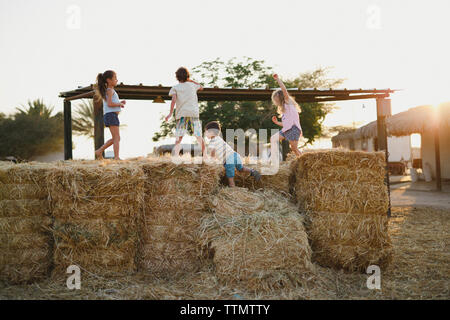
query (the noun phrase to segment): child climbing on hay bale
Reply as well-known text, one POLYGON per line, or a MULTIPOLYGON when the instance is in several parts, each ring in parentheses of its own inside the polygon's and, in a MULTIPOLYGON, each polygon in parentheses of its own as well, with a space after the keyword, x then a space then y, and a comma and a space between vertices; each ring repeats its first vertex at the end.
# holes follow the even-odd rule
POLYGON ((261 175, 257 170, 248 168, 243 166, 242 161, 238 153, 237 153, 219 136, 221 132, 221 127, 218 121, 212 121, 207 124, 205 128, 205 134, 210 140, 208 147, 209 150, 211 150, 211 156, 218 159, 223 162, 226 170, 226 175, 230 188, 235 186, 234 178, 235 174, 235 170, 249 172, 251 176, 255 177, 255 181, 259 181, 261 179, 261 175))
POLYGON ((279 122, 275 116, 272 117, 272 121, 276 124, 283 127, 282 129, 271 137, 271 162, 274 163, 273 160, 278 160, 278 151, 277 144, 278 140, 286 139, 289 143, 291 150, 298 156, 302 155, 298 149, 298 141, 302 134, 302 130, 299 118, 299 113, 301 113, 301 109, 292 96, 290 96, 285 86, 276 73, 273 76, 278 83, 281 89, 274 91, 272 95, 272 102, 277 106, 278 112, 282 117, 282 122, 279 122))

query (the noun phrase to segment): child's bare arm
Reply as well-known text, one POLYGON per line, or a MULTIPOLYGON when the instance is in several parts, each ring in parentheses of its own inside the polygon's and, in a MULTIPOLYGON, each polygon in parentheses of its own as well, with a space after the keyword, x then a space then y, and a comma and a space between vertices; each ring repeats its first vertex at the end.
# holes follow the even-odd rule
POLYGON ((282 122, 280 122, 278 121, 276 116, 274 116, 273 115, 272 120, 275 124, 279 126, 283 126, 282 122))
POLYGON ((166 116, 165 121, 167 122, 170 118, 172 116, 173 112, 176 102, 177 97, 175 93, 172 97, 170 112, 168 116, 166 116))
POLYGON ((284 84, 281 80, 277 74, 274 74, 273 76, 275 80, 276 80, 280 87, 283 93, 286 102, 287 100, 288 102, 289 96, 288 92, 284 84))
POLYGON ((187 81, 191 82, 199 86, 200 86, 198 90, 203 90, 203 86, 201 86, 201 84, 193 80, 189 79, 187 81))

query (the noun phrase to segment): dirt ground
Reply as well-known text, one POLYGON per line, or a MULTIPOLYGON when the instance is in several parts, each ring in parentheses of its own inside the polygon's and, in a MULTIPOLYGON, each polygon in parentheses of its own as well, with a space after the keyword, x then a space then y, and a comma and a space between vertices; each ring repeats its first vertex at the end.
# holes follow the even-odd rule
POLYGON ((294 289, 275 291, 268 293, 249 292, 237 287, 230 287, 220 283, 214 275, 213 266, 207 266, 197 273, 174 280, 153 279, 143 275, 124 276, 116 279, 107 279, 91 274, 82 273, 81 290, 68 290, 64 279, 51 279, 37 283, 11 286, 0 283, 0 299, 449 299, 450 273, 450 210, 445 208, 409 207, 393 207, 389 228, 393 244, 393 260, 389 267, 381 272, 381 290, 369 290, 366 285, 368 274, 346 274, 342 272, 317 266, 317 275, 302 286, 294 289))
POLYGON ((393 206, 421 206, 439 208, 447 210, 450 212, 450 193, 423 191, 407 190, 403 189, 391 190, 391 202, 393 206))

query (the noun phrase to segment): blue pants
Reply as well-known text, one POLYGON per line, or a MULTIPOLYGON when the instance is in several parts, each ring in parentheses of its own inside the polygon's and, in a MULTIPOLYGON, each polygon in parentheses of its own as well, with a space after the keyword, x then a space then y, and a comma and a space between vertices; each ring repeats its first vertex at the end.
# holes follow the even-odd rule
POLYGON ((235 169, 239 170, 237 171, 242 171, 244 167, 243 166, 240 156, 235 152, 227 158, 225 164, 224 162, 224 166, 226 171, 226 176, 229 178, 233 178, 235 175, 235 169))

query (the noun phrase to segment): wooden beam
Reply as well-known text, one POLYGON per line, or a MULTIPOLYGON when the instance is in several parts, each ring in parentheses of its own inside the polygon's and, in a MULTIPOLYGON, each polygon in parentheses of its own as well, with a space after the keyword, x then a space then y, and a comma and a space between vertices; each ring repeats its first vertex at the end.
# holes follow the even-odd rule
POLYGON ((387 187, 388 191, 388 195, 389 201, 387 216, 390 217, 391 215, 390 184, 388 166, 388 159, 389 151, 388 153, 387 132, 386 124, 387 110, 387 104, 389 100, 384 99, 380 98, 376 99, 377 109, 377 131, 378 151, 385 151, 385 156, 386 160, 385 165, 385 183, 387 187))
POLYGON ((71 102, 69 101, 64 101, 64 160, 68 160, 73 158, 72 151, 72 127, 71 106, 71 102))
POLYGON ((88 92, 72 96, 65 98, 66 101, 70 101, 85 98, 93 98, 94 94, 94 91, 90 91, 88 92))
MULTIPOLYGON (((103 102, 101 99, 97 100, 98 99, 93 99, 94 109, 94 140, 95 150, 96 150, 101 147, 104 143, 104 131, 103 110, 103 102)), ((103 158, 104 156, 104 151, 103 153, 103 158)))
POLYGON ((435 156, 436 176, 436 187, 437 191, 442 191, 442 187, 440 159, 440 140, 439 133, 440 135, 439 121, 436 121, 437 123, 434 130, 434 136, 435 152, 435 156))
MULTIPOLYGON (((290 94, 296 98, 298 102, 306 103, 311 102, 322 102, 351 100, 368 99, 384 97, 388 97, 394 90, 389 89, 379 90, 364 90, 328 89, 324 90, 312 89, 308 89, 300 90, 292 88, 288 90, 290 94)), ((256 89, 250 88, 215 88, 204 88, 204 90, 198 92, 199 101, 270 101, 272 92, 275 88, 256 89)), ((133 100, 152 100, 159 96, 166 100, 172 99, 167 95, 171 87, 155 86, 149 86, 123 85, 117 85, 116 90, 121 98, 133 100)), ((69 91, 60 93, 60 97, 64 97, 68 100, 72 100, 92 97, 93 93, 93 87, 89 86, 69 91)))

